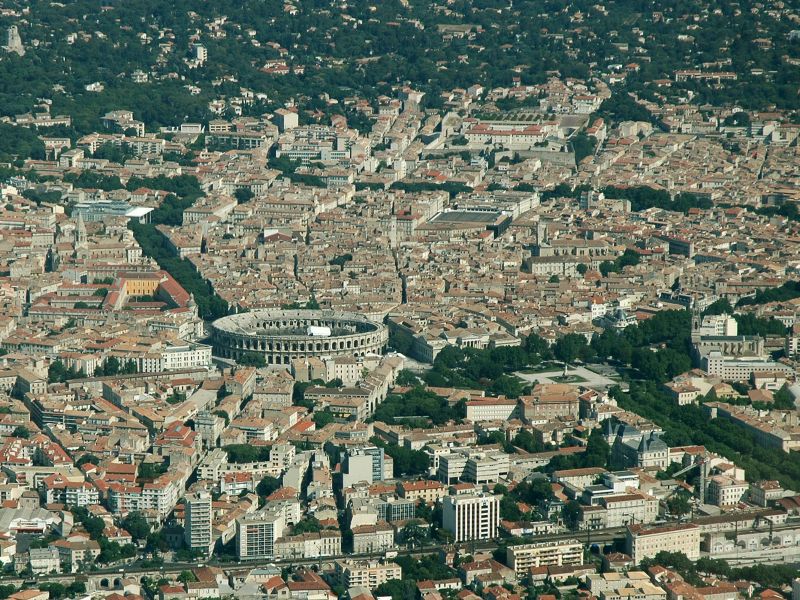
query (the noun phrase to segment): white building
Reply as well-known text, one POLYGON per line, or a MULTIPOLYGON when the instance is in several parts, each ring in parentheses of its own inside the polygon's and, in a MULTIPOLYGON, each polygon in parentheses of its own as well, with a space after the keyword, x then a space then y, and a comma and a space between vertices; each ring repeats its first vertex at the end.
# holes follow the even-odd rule
POLYGON ((725 314, 720 315, 708 315, 704 316, 698 330, 698 334, 704 336, 719 336, 732 337, 738 335, 738 323, 732 316, 725 314))
POLYGON ((195 343, 168 346, 161 351, 144 355, 139 361, 139 371, 145 373, 149 373, 209 366, 211 362, 212 349, 210 345, 195 343))
POLYGON ((680 552, 684 554, 692 561, 696 561, 700 556, 700 527, 694 524, 676 524, 650 527, 642 525, 629 525, 626 534, 626 551, 633 559, 636 564, 640 563, 643 559, 655 557, 659 552, 680 552))
POLYGON ((358 554, 380 552, 391 549, 394 545, 394 530, 387 522, 379 521, 372 525, 361 525, 352 528, 353 540, 353 553, 358 554))
POLYGON ((193 551, 201 551, 206 555, 210 554, 212 547, 212 499, 210 494, 206 492, 186 494, 185 501, 185 511, 184 540, 189 549, 193 551))
POLYGON ((351 487, 355 484, 361 482, 372 483, 384 480, 384 468, 385 456, 383 448, 372 446, 356 448, 350 449, 345 457, 344 470, 342 476, 342 484, 345 489, 351 487))
POLYGON ((59 573, 61 569, 60 555, 57 548, 53 546, 46 547, 48 548, 34 549, 29 550, 29 558, 31 569, 34 574, 49 574, 53 572, 59 573))
POLYGON ((281 133, 295 128, 299 126, 299 118, 297 112, 286 109, 277 109, 274 114, 274 120, 281 133))
POLYGON ((473 422, 486 421, 506 421, 512 418, 516 414, 518 402, 515 400, 495 398, 482 400, 470 401, 466 403, 466 419, 473 422))
POLYGON ((446 484, 452 484, 462 480, 478 484, 495 483, 508 474, 510 463, 509 455, 504 452, 481 452, 470 449, 466 449, 439 455, 438 474, 439 480, 446 484))
POLYGON ((707 496, 708 503, 718 506, 730 506, 738 504, 749 490, 749 483, 722 475, 718 475, 711 478, 708 485, 707 496))
POLYGON ((506 562, 517 574, 527 573, 530 567, 579 565, 583 564, 583 544, 575 539, 552 542, 545 542, 512 546, 507 547, 506 554, 506 562))
POLYGON ((341 532, 333 530, 324 530, 319 532, 312 532, 291 536, 282 537, 276 540, 274 545, 275 559, 281 559, 314 558, 341 555, 341 532))
POLYGON ((193 56, 198 65, 203 65, 207 60, 208 56, 208 52, 206 47, 203 44, 195 43, 192 48, 193 56))
POLYGON ((606 527, 620 527, 632 523, 652 523, 658 518, 659 502, 656 498, 644 493, 637 492, 612 496, 601 499, 600 504, 606 508, 606 527))
POLYGON ((499 522, 499 508, 501 496, 489 494, 476 495, 448 496, 443 499, 443 528, 454 534, 455 542, 461 542, 467 540, 491 539, 497 537, 499 522))
POLYGON ((754 372, 761 372, 765 371, 786 373, 788 375, 794 374, 791 366, 763 357, 734 357, 726 356, 718 351, 712 351, 701 357, 701 365, 708 375, 718 377, 730 381, 745 381, 750 380, 754 372))
POLYGON ((236 541, 237 555, 238 559, 273 558, 275 541, 283 535, 285 524, 283 511, 275 507, 267 507, 259 512, 246 515, 237 520, 236 541))
POLYGON ((371 590, 392 579, 402 579, 402 570, 400 566, 393 562, 365 561, 342 560, 336 562, 336 571, 341 584, 348 589, 358 585, 371 590))

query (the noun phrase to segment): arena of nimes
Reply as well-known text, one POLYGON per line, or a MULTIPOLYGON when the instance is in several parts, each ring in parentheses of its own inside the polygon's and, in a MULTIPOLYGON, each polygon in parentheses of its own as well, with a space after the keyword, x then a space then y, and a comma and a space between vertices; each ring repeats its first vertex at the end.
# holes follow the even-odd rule
POLYGON ((382 353, 388 341, 388 330, 383 324, 377 323, 361 315, 329 310, 258 310, 224 317, 212 323, 212 339, 216 356, 235 360, 252 353, 263 355, 267 364, 279 364, 288 365, 294 358, 333 356, 359 356, 382 353))

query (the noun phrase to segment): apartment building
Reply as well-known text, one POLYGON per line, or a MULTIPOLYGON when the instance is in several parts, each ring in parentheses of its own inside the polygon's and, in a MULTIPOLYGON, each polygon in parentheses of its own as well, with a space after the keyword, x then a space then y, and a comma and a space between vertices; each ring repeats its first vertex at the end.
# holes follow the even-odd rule
POLYGON ((642 571, 630 571, 626 574, 614 572, 599 574, 591 574, 587 576, 587 582, 592 595, 603 600, 666 600, 668 596, 667 592, 660 587, 651 583, 649 575, 642 571))
POLYGON ((499 508, 501 496, 486 494, 477 495, 470 494, 458 496, 446 496, 443 501, 443 527, 454 535, 454 542, 469 540, 491 539, 497 537, 499 524, 499 508))
POLYGON ((123 516, 132 511, 152 511, 162 522, 175 506, 179 496, 179 486, 182 491, 182 485, 165 475, 143 486, 127 485, 116 482, 109 484, 108 489, 109 506, 113 514, 123 516))
POLYGON ((394 562, 341 560, 336 562, 336 574, 341 584, 347 589, 357 586, 364 587, 371 590, 392 579, 402 579, 402 568, 394 562))
POLYGON ((636 564, 647 558, 652 558, 661 551, 672 552, 680 552, 686 555, 692 561, 699 559, 700 543, 700 527, 690 523, 659 526, 633 525, 628 526, 626 536, 626 551, 633 559, 636 564))
POLYGON ((595 483, 603 474, 607 473, 606 469, 599 467, 584 468, 557 470, 552 473, 551 478, 553 482, 570 485, 576 488, 582 489, 595 483))
POLYGON ((66 571, 74 573, 82 566, 88 565, 93 563, 100 553, 100 547, 98 542, 94 540, 82 540, 78 541, 58 540, 52 544, 57 549, 61 563, 66 571))
POLYGON ((236 539, 237 559, 275 558, 275 541, 282 537, 285 527, 284 511, 268 506, 259 512, 246 515, 237 520, 236 531, 236 539))
POLYGON ((730 506, 738 504, 749 490, 749 483, 723 475, 717 475, 710 478, 707 490, 707 501, 711 504, 718 506, 730 506))
POLYGON ((620 527, 632 523, 642 523, 646 524, 654 522, 658 516, 659 502, 657 498, 638 492, 612 496, 600 499, 600 503, 606 510, 606 527, 620 527))
POLYGON ((386 495, 371 502, 376 509, 379 520, 383 520, 388 522, 401 521, 413 518, 415 517, 417 503, 406 499, 386 495))
POLYGON ((283 444, 274 444, 270 450, 270 467, 272 470, 273 474, 280 474, 286 469, 287 469, 294 459, 296 454, 296 449, 294 445, 285 443, 283 444))
POLYGON ((201 551, 206 555, 210 554, 213 545, 212 530, 212 499, 210 494, 206 492, 186 494, 185 503, 184 540, 188 548, 193 551, 201 551))
POLYGON ((447 488, 441 483, 437 481, 427 480, 422 480, 411 482, 400 482, 397 487, 399 495, 405 499, 417 503, 421 500, 428 504, 432 504, 447 495, 447 488))
POLYGON ((195 429, 199 435, 204 449, 209 449, 215 447, 224 428, 225 424, 225 420, 220 416, 206 410, 198 412, 195 418, 195 429))
POLYGON ((766 480, 750 484, 749 493, 750 501, 759 506, 765 507, 784 496, 784 490, 780 483, 776 480, 766 480))
POLYGON ((578 418, 580 409, 579 394, 575 388, 568 384, 537 384, 533 389, 531 395, 520 397, 520 414, 525 421, 532 422, 553 419, 559 417, 569 417, 578 418))
POLYGON ((583 564, 583 544, 575 539, 555 542, 546 542, 509 546, 506 551, 506 562, 518 575, 525 574, 531 567, 552 566, 566 566, 583 564))
POLYGON ((46 504, 63 504, 70 507, 75 506, 81 507, 100 503, 98 490, 91 483, 83 481, 72 481, 68 480, 59 474, 53 474, 41 481, 40 487, 44 493, 46 504))
POLYGON ((59 572, 61 568, 61 554, 57 548, 53 546, 45 548, 31 548, 29 551, 29 564, 34 575, 43 574, 49 574, 53 572, 59 572))
POLYGON ((800 448, 800 437, 795 430, 796 428, 788 418, 791 413, 782 413, 788 416, 780 419, 775 418, 776 412, 765 416, 761 416, 751 408, 734 406, 721 402, 709 402, 702 405, 703 412, 710 418, 725 418, 740 426, 754 436, 758 445, 769 448, 776 448, 786 452, 800 448))
POLYGON ((386 521, 379 521, 373 525, 365 525, 357 526, 352 528, 353 540, 353 553, 358 554, 380 552, 390 549, 394 546, 394 530, 386 521))
POLYGON ((311 532, 297 535, 282 537, 276 540, 274 544, 274 554, 276 559, 312 558, 342 555, 341 534, 339 530, 324 530, 319 532, 311 532))
POLYGON ((788 376, 793 373, 792 366, 763 357, 750 358, 746 357, 733 357, 724 355, 720 352, 713 351, 701 356, 701 367, 711 376, 719 377, 728 381, 746 381, 750 380, 754 372, 770 371, 784 373, 788 376))
POLYGON ((199 367, 208 367, 211 363, 212 348, 208 344, 190 343, 181 345, 170 345, 160 352, 146 355, 139 360, 140 372, 160 372, 170 370, 176 370, 199 367))

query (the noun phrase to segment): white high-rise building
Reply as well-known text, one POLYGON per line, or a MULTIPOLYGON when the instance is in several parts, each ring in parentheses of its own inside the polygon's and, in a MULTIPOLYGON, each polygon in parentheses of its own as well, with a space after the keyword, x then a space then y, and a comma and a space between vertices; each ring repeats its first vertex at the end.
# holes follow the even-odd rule
POLYGON ((210 494, 206 492, 186 494, 185 509, 184 538, 187 546, 193 551, 201 551, 209 555, 212 548, 212 499, 210 494))
POLYGON ((200 65, 202 65, 206 63, 208 56, 208 52, 206 47, 201 44, 197 43, 193 45, 192 49, 195 61, 200 65))
POLYGON ((285 525, 285 518, 284 513, 280 508, 267 506, 259 512, 249 514, 237 520, 236 545, 238 559, 273 558, 275 554, 275 541, 283 536, 285 525))
POLYGON ((345 462, 345 469, 343 473, 343 487, 346 489, 359 482, 373 483, 384 479, 384 471, 385 457, 383 448, 372 446, 367 447, 353 448, 348 451, 345 462))
POLYGON ((446 496, 443 501, 443 528, 454 534, 455 542, 471 540, 491 539, 497 537, 500 517, 499 507, 502 496, 489 494, 476 495, 446 496))

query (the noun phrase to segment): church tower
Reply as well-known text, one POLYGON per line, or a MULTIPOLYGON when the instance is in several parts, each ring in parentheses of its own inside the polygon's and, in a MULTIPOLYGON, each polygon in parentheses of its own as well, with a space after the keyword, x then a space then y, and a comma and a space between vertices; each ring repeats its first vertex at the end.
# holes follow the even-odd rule
POLYGON ((86 249, 88 244, 87 238, 87 234, 84 222, 81 214, 79 213, 78 215, 75 234, 75 249, 86 249))

